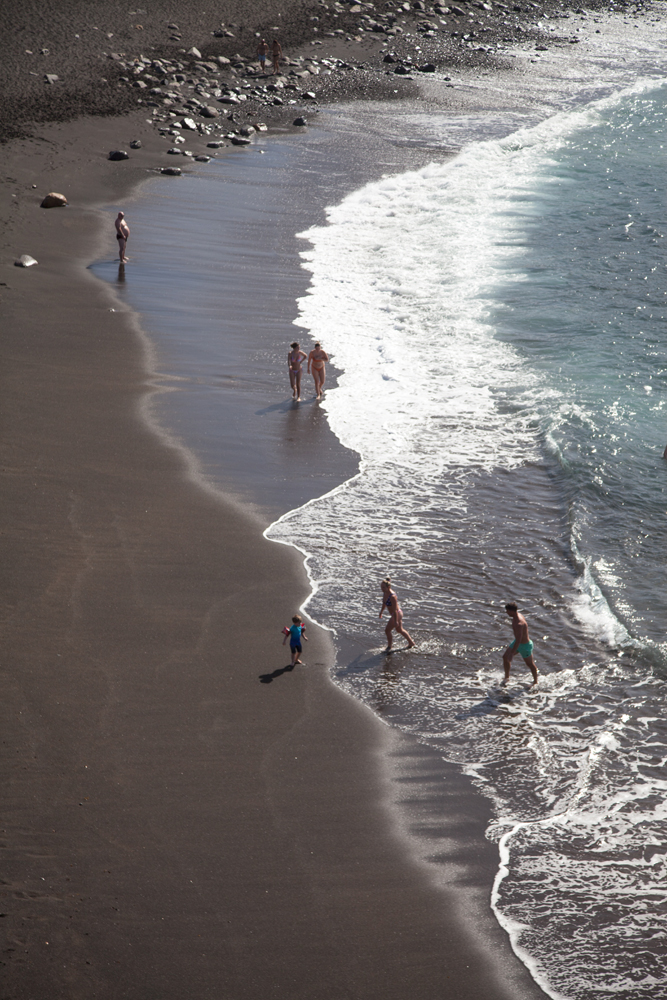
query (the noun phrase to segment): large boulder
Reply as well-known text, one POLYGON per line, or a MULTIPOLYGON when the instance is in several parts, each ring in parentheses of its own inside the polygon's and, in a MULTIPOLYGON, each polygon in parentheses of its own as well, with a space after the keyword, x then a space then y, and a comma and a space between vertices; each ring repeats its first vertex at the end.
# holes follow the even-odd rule
POLYGON ((66 206, 68 204, 67 199, 63 194, 52 192, 45 196, 41 203, 41 208, 49 208, 66 206))

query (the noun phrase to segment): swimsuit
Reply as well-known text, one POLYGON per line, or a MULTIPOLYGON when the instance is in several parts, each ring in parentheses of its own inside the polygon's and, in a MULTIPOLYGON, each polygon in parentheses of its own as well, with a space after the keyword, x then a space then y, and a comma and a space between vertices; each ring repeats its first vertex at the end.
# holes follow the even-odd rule
POLYGON ((518 645, 515 650, 512 649, 513 643, 508 648, 508 652, 517 652, 525 659, 529 658, 532 654, 534 646, 532 640, 527 641, 529 642, 523 643, 518 645))
POLYGON ((295 359, 291 353, 289 357, 290 367, 291 371, 295 373, 301 373, 303 363, 303 359, 300 355, 295 359))
POLYGON ((301 642, 302 633, 304 626, 300 625, 292 625, 289 630, 290 634, 290 646, 292 650, 295 650, 300 653, 302 651, 301 642))
POLYGON ((127 237, 124 235, 120 233, 117 233, 117 237, 116 235, 117 240, 127 240, 127 237))

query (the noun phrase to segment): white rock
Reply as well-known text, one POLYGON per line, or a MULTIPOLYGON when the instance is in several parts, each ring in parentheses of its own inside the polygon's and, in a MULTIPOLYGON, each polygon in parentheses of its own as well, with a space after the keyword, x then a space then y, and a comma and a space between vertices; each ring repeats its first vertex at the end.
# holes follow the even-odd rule
POLYGON ((36 264, 39 262, 30 255, 24 254, 19 257, 15 262, 15 266, 26 268, 36 264))

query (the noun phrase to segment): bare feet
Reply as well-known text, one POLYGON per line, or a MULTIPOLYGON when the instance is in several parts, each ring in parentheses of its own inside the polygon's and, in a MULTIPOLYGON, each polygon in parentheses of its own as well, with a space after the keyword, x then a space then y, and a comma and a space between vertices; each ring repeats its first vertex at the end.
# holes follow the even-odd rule
POLYGON ((413 648, 416 645, 414 641, 411 641, 407 647, 409 649, 413 648))

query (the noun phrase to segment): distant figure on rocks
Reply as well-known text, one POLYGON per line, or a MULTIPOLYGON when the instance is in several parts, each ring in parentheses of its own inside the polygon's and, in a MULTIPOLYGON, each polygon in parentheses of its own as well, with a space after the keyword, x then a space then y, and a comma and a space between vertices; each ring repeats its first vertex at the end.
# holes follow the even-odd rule
POLYGON ((403 617, 403 613, 399 605, 397 596, 391 585, 391 579, 388 577, 381 581, 381 589, 383 593, 382 603, 379 615, 380 620, 385 610, 389 613, 389 621, 385 629, 387 640, 387 646, 385 652, 388 653, 392 651, 393 632, 394 630, 408 640, 408 648, 412 648, 415 644, 408 632, 404 629, 402 623, 403 617))
POLYGON ((503 655, 504 676, 504 683, 509 682, 511 660, 517 652, 522 656, 532 675, 534 685, 538 684, 538 672, 532 655, 533 643, 530 639, 526 619, 518 611, 517 604, 512 602, 505 605, 506 612, 511 618, 515 638, 503 655))
POLYGON ((273 73, 275 75, 280 73, 280 59, 282 56, 282 50, 279 41, 274 37, 272 44, 273 73))
POLYGON ((116 236, 118 242, 119 254, 119 259, 121 263, 125 263, 127 259, 125 252, 130 232, 129 226, 125 220, 124 214, 121 210, 115 220, 116 236))
POLYGON ((262 38, 257 49, 257 53, 262 73, 264 76, 266 72, 266 58, 269 51, 269 47, 268 44, 264 38, 262 38))
POLYGON ((320 343, 316 342, 313 349, 308 356, 307 372, 313 376, 315 386, 316 398, 321 400, 323 392, 326 373, 325 362, 329 361, 328 355, 321 347, 320 343))
POLYGON ((304 351, 301 350, 298 342, 293 342, 287 356, 290 381, 292 392, 292 398, 296 401, 300 401, 301 397, 301 388, 302 366, 307 357, 304 351))

